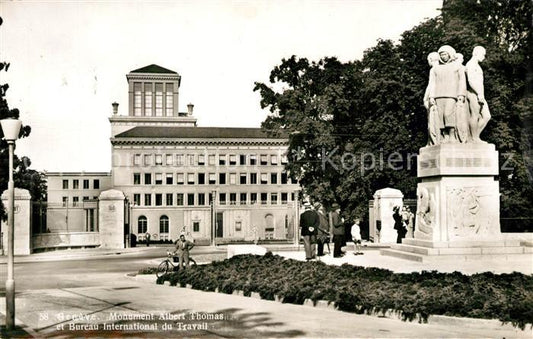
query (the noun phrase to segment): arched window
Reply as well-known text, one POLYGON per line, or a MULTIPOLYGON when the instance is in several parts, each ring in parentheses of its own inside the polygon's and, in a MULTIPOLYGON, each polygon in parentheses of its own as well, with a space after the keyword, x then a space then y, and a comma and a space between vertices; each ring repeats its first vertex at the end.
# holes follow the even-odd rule
POLYGON ((165 215, 164 215, 160 217, 160 219, 159 223, 160 229, 159 233, 169 233, 169 218, 165 215))
POLYGON ((144 216, 139 216, 138 219, 138 234, 143 234, 147 232, 147 218, 144 216))

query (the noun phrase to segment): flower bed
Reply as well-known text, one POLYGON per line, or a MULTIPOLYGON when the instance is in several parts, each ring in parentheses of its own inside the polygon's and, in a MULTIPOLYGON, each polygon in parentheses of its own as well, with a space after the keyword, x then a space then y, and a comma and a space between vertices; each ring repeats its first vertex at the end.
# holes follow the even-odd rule
POLYGON ((321 262, 302 262, 273 255, 269 252, 265 256, 243 255, 163 276, 156 281, 160 284, 168 280, 172 286, 190 284, 195 289, 209 291, 217 289, 221 292, 230 294, 235 290, 242 290, 247 297, 253 292, 258 292, 263 299, 274 300, 276 296, 282 297, 285 303, 303 304, 305 299, 331 301, 341 310, 363 314, 384 313, 389 310, 393 310, 401 315, 403 320, 412 320, 416 318, 426 322, 428 315, 440 315, 479 318, 496 318, 504 322, 509 322, 523 329, 526 324, 533 324, 533 277, 518 273, 496 275, 489 272, 468 276, 458 272, 450 273, 440 273, 436 271, 404 274, 397 273, 384 269, 359 267, 346 264, 339 267, 327 265, 321 262))

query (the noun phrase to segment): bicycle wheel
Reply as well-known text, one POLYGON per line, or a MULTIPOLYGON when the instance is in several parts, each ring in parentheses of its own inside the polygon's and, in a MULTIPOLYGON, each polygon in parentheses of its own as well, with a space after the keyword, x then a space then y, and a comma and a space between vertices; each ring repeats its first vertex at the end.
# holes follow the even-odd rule
POLYGON ((165 260, 159 265, 156 273, 156 276, 159 277, 171 271, 169 262, 165 260))

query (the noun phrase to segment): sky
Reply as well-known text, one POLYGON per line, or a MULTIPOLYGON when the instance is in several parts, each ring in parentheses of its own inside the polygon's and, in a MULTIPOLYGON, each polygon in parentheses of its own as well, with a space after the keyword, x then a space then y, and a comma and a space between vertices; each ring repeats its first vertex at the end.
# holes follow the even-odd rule
POLYGON ((316 61, 327 56, 335 56, 344 61, 360 59, 365 50, 375 45, 378 39, 399 40, 401 33, 438 14, 442 0, 344 0, 196 1, 192 0, 162 1, 0 1, 0 15, 4 21, 0 29, 0 60, 12 63, 8 72, 0 71, 0 83, 9 83, 7 98, 10 107, 21 110, 21 120, 33 129, 30 136, 17 142, 16 155, 30 157, 34 169, 52 171, 109 171, 111 158, 110 127, 108 119, 112 113, 111 102, 119 102, 119 114, 127 115, 127 72, 153 63, 175 71, 181 75, 179 110, 186 111, 188 102, 194 104, 194 114, 201 127, 259 127, 269 112, 261 109, 259 93, 253 92, 254 82, 267 82, 271 70, 284 59, 294 55, 316 61))

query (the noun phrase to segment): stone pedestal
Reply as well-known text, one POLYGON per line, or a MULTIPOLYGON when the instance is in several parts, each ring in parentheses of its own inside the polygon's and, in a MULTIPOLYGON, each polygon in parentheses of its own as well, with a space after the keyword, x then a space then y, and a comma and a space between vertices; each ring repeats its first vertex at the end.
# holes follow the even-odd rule
MULTIPOLYGON (((14 255, 27 255, 31 254, 31 196, 28 190, 15 188, 14 230, 14 255)), ((4 254, 7 253, 8 228, 7 221, 2 221, 1 233, 3 233, 2 239, 3 245, 2 243, 4 254)), ((8 207, 8 189, 2 193, 1 198, 4 206, 8 207)))
POLYGON ((120 191, 111 189, 101 193, 99 197, 99 219, 100 247, 115 249, 124 248, 124 205, 125 195, 120 191))
POLYGON ((396 243, 397 236, 397 232, 394 228, 393 209, 394 206, 402 206, 403 202, 403 195, 400 190, 389 188, 385 188, 376 191, 374 195, 374 203, 373 214, 370 218, 369 231, 370 235, 374 240, 374 242, 385 243, 396 243))

